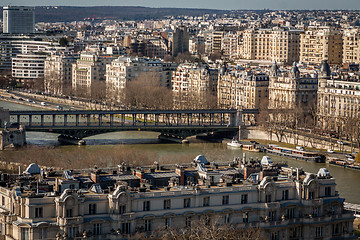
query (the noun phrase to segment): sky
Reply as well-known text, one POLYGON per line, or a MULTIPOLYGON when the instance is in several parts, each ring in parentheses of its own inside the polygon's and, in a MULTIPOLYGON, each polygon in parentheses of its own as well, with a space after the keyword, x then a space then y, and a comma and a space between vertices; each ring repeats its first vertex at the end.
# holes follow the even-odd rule
POLYGON ((248 9, 263 9, 265 8, 272 9, 346 9, 353 10, 360 9, 360 0, 179 0, 110 0, 63 0, 0 0, 0 5, 4 6, 8 5, 19 6, 135 6, 158 7, 168 7, 191 8, 225 9, 227 10, 248 9))

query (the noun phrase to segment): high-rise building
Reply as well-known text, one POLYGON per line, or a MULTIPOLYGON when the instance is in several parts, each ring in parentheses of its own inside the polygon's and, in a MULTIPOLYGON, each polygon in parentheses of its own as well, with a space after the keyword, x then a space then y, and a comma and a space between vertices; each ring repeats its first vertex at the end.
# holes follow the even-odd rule
POLYGON ((299 61, 300 36, 301 30, 296 30, 284 28, 274 28, 272 29, 256 29, 258 30, 251 29, 244 31, 241 50, 240 54, 242 58, 252 60, 264 60, 273 62, 275 61, 280 63, 289 64, 295 61, 299 61))
POLYGON ((35 31, 35 15, 34 8, 32 7, 28 7, 16 6, 18 7, 10 6, 7 6, 3 7, 3 33, 17 34, 18 33, 34 33, 35 31))
POLYGON ((315 64, 321 64, 322 60, 327 59, 330 64, 342 64, 342 47, 343 41, 341 32, 338 30, 327 28, 323 29, 316 29, 307 31, 301 35, 300 54, 300 61, 303 62, 315 64))
POLYGON ((189 51, 189 35, 188 30, 186 27, 182 26, 182 27, 177 27, 173 35, 172 51, 172 55, 176 57, 179 53, 183 53, 189 51))

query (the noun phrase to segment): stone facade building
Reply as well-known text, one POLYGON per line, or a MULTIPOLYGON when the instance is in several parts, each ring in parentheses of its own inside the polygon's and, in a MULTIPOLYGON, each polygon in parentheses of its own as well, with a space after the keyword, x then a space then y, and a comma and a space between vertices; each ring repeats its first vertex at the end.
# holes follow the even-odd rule
POLYGON ((80 53, 80 59, 76 60, 76 63, 72 64, 72 89, 77 95, 90 96, 94 98, 97 98, 105 94, 105 84, 106 76, 105 78, 106 68, 106 64, 109 64, 115 57, 101 56, 95 53, 85 52, 80 53))
POLYGON ((77 56, 71 54, 63 53, 59 53, 57 54, 53 54, 47 57, 45 61, 44 74, 44 88, 45 92, 58 95, 70 95, 72 92, 72 64, 76 62, 77 56))
POLYGON ((218 79, 218 69, 212 69, 207 65, 202 65, 195 63, 185 63, 179 65, 176 71, 173 72, 172 79, 172 89, 174 101, 174 107, 177 108, 181 107, 190 108, 204 108, 208 100, 216 102, 217 87, 218 79), (216 99, 209 99, 212 95, 216 99))
POLYGON ((245 30, 243 34, 242 44, 240 54, 241 58, 252 60, 264 60, 272 62, 276 61, 277 62, 285 64, 290 64, 295 61, 299 61, 300 37, 301 30, 295 30, 283 28, 275 28, 271 29, 253 29, 245 30))
MULTIPOLYGON (((267 104, 268 95, 269 75, 263 72, 253 70, 249 69, 239 70, 229 70, 228 72, 224 66, 220 71, 219 75, 218 86, 218 105, 220 108, 229 109, 233 108, 238 109, 259 109, 267 106, 262 106, 267 104)), ((255 115, 248 115, 243 117, 244 121, 248 124, 255 123, 255 115)))
POLYGON ((307 73, 305 72, 301 73, 295 62, 290 70, 285 70, 281 71, 275 62, 271 69, 270 73, 269 90, 269 109, 293 109, 297 107, 303 108, 310 104, 316 103, 317 98, 318 82, 317 73, 307 73))
POLYGON ((359 63, 360 61, 360 36, 359 29, 348 29, 343 32, 343 63, 359 63))
POLYGON ((165 231, 169 228, 185 230, 200 221, 205 221, 205 224, 228 225, 241 229, 259 228, 265 239, 353 239, 353 212, 345 210, 343 206, 344 199, 340 198, 335 188, 335 180, 326 169, 322 169, 316 174, 285 168, 244 163, 238 168, 223 165, 215 167, 200 161, 195 164, 197 168, 177 166, 170 170, 137 170, 125 169, 113 170, 111 174, 98 170, 83 175, 74 171, 66 171, 62 173, 54 171, 43 171, 32 166, 36 173, 28 171, 21 177, 17 175, 1 175, 0 200, 0 233, 3 239, 61 239, 68 238, 97 239, 127 239, 135 234, 147 234, 158 231, 165 231), (251 177, 247 177, 256 175, 258 179, 251 177))
POLYGON ((340 131, 344 127, 348 127, 345 122, 350 119, 358 119, 360 116, 360 88, 359 75, 353 74, 332 74, 328 64, 325 60, 321 66, 319 78, 318 100, 317 109, 317 115, 320 126, 327 130, 340 131))

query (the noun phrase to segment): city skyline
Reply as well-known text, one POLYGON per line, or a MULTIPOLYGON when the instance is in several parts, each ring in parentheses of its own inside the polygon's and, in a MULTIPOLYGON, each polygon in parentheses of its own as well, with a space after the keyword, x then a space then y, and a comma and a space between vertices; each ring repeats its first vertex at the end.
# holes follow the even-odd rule
POLYGON ((9 4, 13 6, 19 5, 30 6, 105 6, 137 6, 152 7, 156 8, 160 7, 181 8, 204 8, 213 9, 236 10, 244 9, 248 10, 255 9, 290 10, 300 9, 298 10, 327 9, 331 10, 336 9, 347 9, 351 10, 360 9, 360 2, 357 0, 348 0, 340 1, 330 0, 326 1, 322 0, 307 0, 301 1, 291 0, 287 1, 283 0, 275 0, 271 1, 265 0, 242 1, 231 0, 221 1, 221 2, 213 0, 206 1, 202 0, 194 1, 186 0, 181 2, 160 0, 151 1, 143 0, 132 1, 128 0, 117 1, 109 0, 105 0, 100 3, 94 0, 85 1, 85 0, 76 1, 76 3, 68 0, 61 1, 41 0, 33 0, 31 3, 25 0, 16 0, 7 3, 4 1, 1 5, 5 6, 9 4))

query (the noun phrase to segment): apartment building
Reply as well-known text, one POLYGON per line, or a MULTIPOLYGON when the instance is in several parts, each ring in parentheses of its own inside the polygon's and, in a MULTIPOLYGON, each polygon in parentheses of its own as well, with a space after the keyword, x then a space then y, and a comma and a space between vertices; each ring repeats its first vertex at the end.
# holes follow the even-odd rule
POLYGON ((239 58, 239 40, 240 36, 239 33, 235 32, 228 32, 222 37, 221 46, 221 50, 224 57, 228 59, 235 59, 239 58))
POLYGON ((31 164, 23 175, 1 173, 0 202, 1 207, 0 216, 1 236, 6 239, 52 239, 59 238, 110 239, 127 239, 135 234, 147 234, 164 231, 168 228, 185 230, 201 221, 208 225, 230 225, 238 229, 248 229, 259 228, 265 239, 355 239, 353 231, 354 212, 344 210, 344 199, 337 194, 335 180, 324 167, 316 174, 304 172, 299 169, 281 168, 275 165, 262 165, 258 163, 249 163, 245 160, 222 164, 210 165, 204 156, 198 156, 195 160, 193 168, 188 164, 179 165, 146 167, 136 170, 122 165, 107 172, 100 169, 89 171, 45 171, 41 174, 42 170, 35 164, 31 164))
MULTIPOLYGON (((229 109, 233 108, 238 109, 259 109, 266 106, 268 97, 269 75, 266 73, 249 68, 240 70, 226 70, 225 66, 223 66, 219 73, 218 88, 217 92, 218 94, 218 105, 220 108, 229 109)), ((252 124, 256 122, 255 115, 251 114, 242 117, 246 124, 252 124)))
POLYGON ((105 78, 106 70, 106 64, 112 63, 110 62, 116 58, 108 56, 101 56, 95 53, 85 52, 80 53, 80 59, 76 59, 76 63, 72 64, 72 88, 75 93, 80 96, 90 96, 94 98, 100 98, 104 96, 105 90, 105 86, 106 76, 105 78))
POLYGON ((172 41, 172 54, 173 56, 177 56, 180 53, 188 52, 189 50, 189 33, 187 27, 183 26, 181 26, 176 28, 173 34, 172 41))
POLYGON ((302 73, 297 66, 296 61, 290 69, 280 69, 275 62, 272 67, 270 72, 269 91, 269 109, 292 109, 298 107, 303 109, 307 106, 316 103, 317 97, 318 84, 318 80, 316 72, 306 72, 305 69, 302 73))
POLYGON ((120 57, 110 62, 112 63, 106 65, 106 88, 107 96, 111 96, 116 95, 115 98, 119 100, 123 98, 125 93, 123 91, 126 87, 127 83, 139 77, 145 77, 144 73, 145 74, 152 74, 146 77, 153 79, 148 79, 149 81, 156 80, 160 86, 171 88, 171 80, 173 71, 175 71, 177 67, 177 64, 169 62, 164 62, 158 59, 145 58, 137 57, 120 57))
POLYGON ((273 62, 275 61, 279 63, 287 64, 291 64, 295 61, 299 61, 300 41, 300 36, 301 30, 297 30, 284 28, 276 28, 270 29, 248 29, 243 32, 242 44, 240 52, 240 56, 245 59, 254 60, 264 60, 273 62))
POLYGON ((302 62, 316 64, 320 64, 324 59, 328 60, 328 64, 341 64, 343 51, 342 47, 343 43, 343 39, 340 30, 337 30, 329 28, 321 28, 317 29, 313 29, 306 31, 301 35, 300 54, 300 61, 302 62))
POLYGON ((210 99, 210 96, 216 96, 217 92, 218 70, 216 69, 212 69, 207 65, 203 65, 196 63, 185 63, 179 65, 176 71, 173 72, 172 79, 172 89, 174 100, 174 105, 177 109, 177 107, 205 107, 207 101, 212 101, 216 99, 210 99))
POLYGON ((80 56, 77 54, 63 53, 55 53, 47 57, 44 64, 44 88, 45 92, 57 95, 70 95, 72 92, 72 63, 73 65, 80 56))
POLYGON ((344 128, 348 127, 346 123, 347 120, 360 117, 360 76, 355 73, 331 73, 330 67, 326 61, 324 61, 321 66, 319 76, 318 102, 317 109, 317 116, 320 124, 324 129, 336 131, 340 131, 344 128))
POLYGON ((360 36, 359 29, 345 29, 343 33, 343 58, 342 62, 345 63, 359 63, 360 61, 360 36))
POLYGON ((33 86, 36 82, 37 85, 43 85, 44 75, 44 63, 47 55, 41 54, 20 54, 16 57, 12 58, 12 76, 15 81, 29 87, 33 86))

